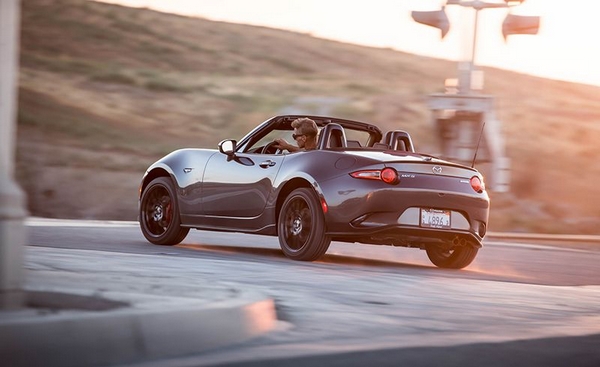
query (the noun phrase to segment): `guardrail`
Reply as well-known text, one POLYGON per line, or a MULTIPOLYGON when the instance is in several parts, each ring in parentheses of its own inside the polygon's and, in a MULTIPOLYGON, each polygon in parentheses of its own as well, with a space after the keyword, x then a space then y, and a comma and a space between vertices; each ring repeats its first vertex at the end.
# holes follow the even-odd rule
POLYGON ((600 246, 600 235, 587 235, 565 234, 544 234, 522 233, 500 232, 488 232, 485 238, 489 240, 527 241, 538 241, 558 243, 596 244, 600 246))

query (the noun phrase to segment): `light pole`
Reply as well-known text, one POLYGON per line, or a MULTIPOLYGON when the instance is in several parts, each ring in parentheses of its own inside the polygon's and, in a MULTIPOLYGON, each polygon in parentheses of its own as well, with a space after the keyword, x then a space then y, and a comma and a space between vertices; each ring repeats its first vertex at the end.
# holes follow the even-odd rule
MULTIPOLYGON (((411 15, 416 22, 440 29, 442 33, 442 39, 449 32, 450 26, 447 15, 445 13, 445 7, 449 5, 457 5, 463 7, 475 9, 475 15, 472 41, 471 58, 468 62, 469 66, 468 68, 469 72, 463 80, 463 75, 459 75, 459 92, 468 94, 471 90, 471 80, 472 74, 475 69, 475 63, 477 40, 479 12, 486 9, 510 8, 514 6, 522 4, 525 0, 497 0, 494 2, 478 0, 447 0, 446 5, 437 11, 413 11, 411 15)), ((509 13, 503 23, 502 32, 505 39, 512 34, 537 34, 539 27, 539 17, 535 16, 524 16, 511 14, 509 13)))
MULTIPOLYGON (((452 89, 445 92, 430 95, 429 104, 441 143, 443 158, 474 166, 476 162, 486 165, 477 167, 485 172, 489 189, 501 192, 509 191, 509 170, 510 162, 504 151, 504 143, 500 127, 500 121, 496 119, 494 111, 494 101, 492 96, 478 93, 473 85, 473 76, 475 72, 475 65, 479 12, 485 9, 510 8, 524 2, 526 0, 447 0, 445 5, 439 11, 412 11, 412 17, 416 22, 440 29, 443 39, 451 27, 445 11, 445 6, 454 5, 475 9, 475 17, 470 61, 459 63, 456 89, 452 89)), ((539 17, 514 15, 509 13, 503 22, 502 31, 504 38, 512 34, 537 34, 539 27, 539 17)))
POLYGON ((27 216, 24 208, 25 196, 14 180, 15 164, 14 165, 15 149, 17 90, 20 0, 0 0, 0 308, 12 308, 20 306, 22 301, 22 280, 23 255, 26 238, 23 220, 27 216))

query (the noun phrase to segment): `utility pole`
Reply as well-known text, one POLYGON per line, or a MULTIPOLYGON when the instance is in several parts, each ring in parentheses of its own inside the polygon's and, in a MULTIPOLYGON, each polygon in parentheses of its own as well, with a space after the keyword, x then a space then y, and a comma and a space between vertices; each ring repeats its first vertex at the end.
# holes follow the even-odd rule
MULTIPOLYGON (((429 107, 432 112, 432 119, 437 128, 441 144, 443 158, 468 165, 481 164, 478 168, 485 173, 488 187, 496 192, 505 192, 509 190, 509 174, 510 162, 504 151, 504 141, 501 131, 501 123, 496 118, 494 111, 494 97, 479 92, 483 87, 483 73, 475 67, 479 12, 486 9, 513 8, 526 0, 448 0, 441 10, 433 11, 412 11, 412 17, 416 22, 440 29, 443 39, 451 27, 445 11, 446 6, 454 5, 475 9, 471 55, 470 60, 459 62, 457 79, 446 79, 446 92, 429 95, 429 107)), ((511 34, 537 34, 539 27, 539 17, 514 15, 509 12, 503 23, 502 32, 505 39, 511 34)))
POLYGON ((14 163, 15 153, 17 88, 19 37, 20 0, 0 0, 0 309, 15 308, 21 306, 23 296, 22 289, 23 278, 22 274, 24 246, 26 239, 24 220, 26 216, 25 205, 25 196, 14 180, 15 165, 14 163))

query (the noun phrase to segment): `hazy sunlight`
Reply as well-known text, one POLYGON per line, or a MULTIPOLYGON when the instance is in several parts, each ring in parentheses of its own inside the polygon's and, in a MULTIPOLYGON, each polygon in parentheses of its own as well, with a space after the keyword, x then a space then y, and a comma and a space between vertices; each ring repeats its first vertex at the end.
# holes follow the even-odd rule
MULTIPOLYGON (((467 31, 473 24, 473 10, 449 5, 446 10, 451 21, 451 30, 442 42, 439 30, 415 23, 410 16, 411 10, 438 10, 446 2, 441 0, 373 0, 369 1, 317 0, 222 0, 217 2, 209 0, 101 0, 107 2, 139 7, 146 7, 162 11, 202 17, 210 19, 280 28, 307 33, 319 37, 378 47, 389 47, 403 51, 454 60, 470 58, 471 32, 467 31)), ((515 14, 541 16, 540 33, 534 36, 530 35, 511 36, 506 43, 501 36, 502 22, 507 13, 507 9, 487 9, 480 12, 480 28, 476 64, 498 67, 550 78, 600 85, 600 53, 594 45, 598 43, 591 38, 596 15, 600 13, 600 2, 577 0, 567 2, 558 0, 529 0, 513 9, 515 14)))

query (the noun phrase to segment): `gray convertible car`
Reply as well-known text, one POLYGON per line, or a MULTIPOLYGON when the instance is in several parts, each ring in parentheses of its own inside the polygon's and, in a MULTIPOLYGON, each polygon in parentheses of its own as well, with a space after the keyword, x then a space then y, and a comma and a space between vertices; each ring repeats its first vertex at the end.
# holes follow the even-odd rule
POLYGON ((281 249, 290 259, 312 261, 325 254, 331 241, 411 247, 425 250, 432 263, 441 268, 463 268, 470 264, 476 256, 487 228, 489 209, 489 200, 481 174, 474 168, 438 159, 426 154, 416 153, 410 135, 401 129, 384 133, 376 125, 331 117, 286 115, 273 117, 259 125, 239 141, 223 140, 216 149, 183 149, 172 152, 150 166, 143 177, 140 187, 139 217, 142 234, 153 244, 174 245, 183 241, 191 228, 278 236, 281 249), (320 130, 316 149, 287 154, 277 149, 274 140, 281 138, 290 140, 293 132, 291 122, 300 117, 309 117, 316 122, 320 130))

